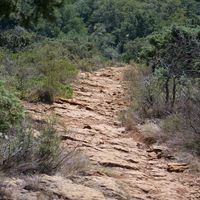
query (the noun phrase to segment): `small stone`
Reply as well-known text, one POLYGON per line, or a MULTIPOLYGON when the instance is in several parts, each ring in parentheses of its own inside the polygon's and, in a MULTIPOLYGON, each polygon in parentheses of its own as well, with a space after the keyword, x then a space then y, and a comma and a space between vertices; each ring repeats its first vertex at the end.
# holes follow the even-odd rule
POLYGON ((82 128, 86 129, 90 129, 91 131, 92 127, 90 125, 86 125, 82 128))
POLYGON ((114 121, 113 124, 116 126, 118 126, 122 123, 118 121, 114 121))

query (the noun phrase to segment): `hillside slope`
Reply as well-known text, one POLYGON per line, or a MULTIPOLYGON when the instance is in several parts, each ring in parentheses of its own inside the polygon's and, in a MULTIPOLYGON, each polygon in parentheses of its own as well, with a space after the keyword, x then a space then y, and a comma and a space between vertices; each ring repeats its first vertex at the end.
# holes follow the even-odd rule
MULTIPOLYGON (((65 179, 59 176, 41 176, 37 182, 45 193, 49 193, 53 194, 53 199, 86 200, 147 200, 151 199, 158 200, 195 200, 200 199, 200 178, 196 175, 192 175, 186 172, 177 173, 175 172, 169 172, 169 164, 173 161, 160 158, 154 150, 150 151, 145 145, 134 140, 134 132, 128 132, 121 124, 119 120, 119 113, 126 108, 127 104, 125 85, 123 82, 123 73, 125 68, 122 67, 118 68, 110 68, 102 69, 96 72, 88 73, 81 73, 75 84, 75 93, 73 99, 69 100, 61 99, 56 101, 52 106, 41 104, 33 104, 25 103, 26 108, 28 109, 34 119, 41 121, 54 113, 57 117, 58 122, 57 127, 66 148, 79 148, 84 156, 78 158, 78 160, 71 163, 71 167, 83 168, 78 164, 83 158, 87 166, 82 172, 77 173, 65 179), (86 161, 86 157, 90 160, 86 161)), ((47 197, 41 197, 39 191, 29 190, 24 187, 24 182, 20 180, 11 180, 10 188, 15 194, 15 199, 47 199, 47 197)))

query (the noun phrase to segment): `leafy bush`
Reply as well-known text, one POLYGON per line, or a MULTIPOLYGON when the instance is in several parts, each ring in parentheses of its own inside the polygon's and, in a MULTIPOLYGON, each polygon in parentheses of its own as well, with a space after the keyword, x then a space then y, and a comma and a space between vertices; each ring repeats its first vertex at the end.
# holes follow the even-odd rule
POLYGON ((134 40, 127 43, 124 48, 125 48, 125 52, 124 52, 122 57, 125 62, 129 62, 129 61, 133 60, 138 63, 139 63, 143 62, 142 57, 142 56, 144 52, 148 47, 148 43, 146 38, 138 38, 134 40))
POLYGON ((81 59, 87 58, 91 58, 97 55, 99 55, 99 52, 95 44, 90 36, 82 36, 75 34, 70 34, 66 36, 64 36, 59 40, 55 41, 58 43, 65 49, 68 51, 68 58, 75 61, 81 59))
POLYGON ((39 39, 39 38, 36 37, 36 34, 29 32, 23 28, 18 26, 14 27, 16 28, 10 29, 6 29, 0 32, 0 47, 8 48, 9 50, 13 51, 17 51, 24 48, 25 47, 33 43, 39 39))
POLYGON ((14 59, 16 63, 16 70, 17 88, 21 93, 21 98, 28 98, 32 100, 39 100, 45 102, 51 103, 54 101, 54 97, 57 96, 71 97, 73 93, 70 85, 71 81, 75 78, 78 72, 77 68, 68 60, 67 55, 67 50, 62 47, 61 45, 53 43, 47 44, 41 44, 37 45, 31 50, 19 53, 14 55, 14 59))
POLYGON ((7 90, 5 88, 3 83, 1 81, 0 83, 0 131, 4 132, 5 131, 13 126, 13 125, 17 124, 21 123, 20 122, 24 117, 25 113, 23 108, 20 102, 16 96, 7 90))

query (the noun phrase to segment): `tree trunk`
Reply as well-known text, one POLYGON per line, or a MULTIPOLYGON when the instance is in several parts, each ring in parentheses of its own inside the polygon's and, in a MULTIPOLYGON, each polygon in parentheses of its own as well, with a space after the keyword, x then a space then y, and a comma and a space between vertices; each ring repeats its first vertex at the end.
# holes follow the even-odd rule
POLYGON ((173 110, 175 104, 176 98, 176 79, 177 78, 173 77, 173 85, 172 92, 172 96, 171 109, 173 110))
POLYGON ((166 106, 168 106, 169 98, 169 82, 170 78, 168 76, 165 83, 165 95, 166 93, 165 102, 166 106))

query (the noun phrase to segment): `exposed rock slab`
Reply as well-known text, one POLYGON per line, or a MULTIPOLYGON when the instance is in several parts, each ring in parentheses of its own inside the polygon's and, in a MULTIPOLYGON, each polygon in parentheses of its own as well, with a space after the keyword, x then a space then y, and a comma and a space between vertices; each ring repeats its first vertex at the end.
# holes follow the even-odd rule
MULTIPOLYGON (((168 153, 164 147, 156 145, 147 150, 147 145, 141 144, 134 140, 132 136, 133 133, 129 133, 121 124, 119 120, 119 113, 127 108, 127 103, 125 87, 123 81, 123 73, 125 68, 111 68, 101 69, 95 72, 89 73, 81 73, 78 80, 74 84, 75 91, 73 99, 58 99, 52 106, 41 104, 33 104, 25 103, 25 105, 35 120, 42 122, 53 113, 58 117, 58 123, 57 128, 60 135, 66 148, 78 147, 90 160, 90 168, 84 176, 77 175, 72 177, 73 181, 55 176, 56 177, 43 176, 41 184, 50 192, 54 194, 54 199, 87 200, 97 199, 105 200, 185 200, 200 200, 200 183, 198 179, 198 175, 194 175, 187 173, 188 165, 183 164, 171 163, 172 158, 168 153), (66 133, 65 129, 69 130, 66 133)), ((151 134, 160 134, 160 128, 152 123, 136 127, 137 135, 141 131, 147 138, 151 138, 151 134)), ((25 194, 27 199, 36 198, 39 192, 28 191, 21 188, 21 193, 25 194)), ((20 192, 20 190, 14 187, 16 191, 20 192)))

